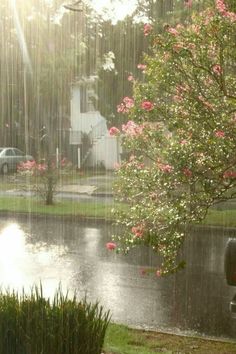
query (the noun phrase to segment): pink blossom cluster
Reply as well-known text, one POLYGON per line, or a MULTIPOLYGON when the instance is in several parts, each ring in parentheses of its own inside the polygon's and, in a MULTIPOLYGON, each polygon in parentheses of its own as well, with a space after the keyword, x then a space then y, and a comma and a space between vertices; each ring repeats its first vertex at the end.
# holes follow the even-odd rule
POLYGON ((113 250, 117 247, 116 243, 112 242, 108 242, 107 244, 106 242, 106 248, 109 250, 113 250))
POLYGON ((36 161, 25 161, 27 162, 22 162, 22 163, 18 165, 17 170, 20 172, 32 172, 30 173, 35 174, 37 172, 41 173, 45 171, 46 171, 47 167, 45 163, 41 163, 37 164, 36 161))
POLYGON ((134 81, 134 76, 131 74, 129 74, 127 80, 131 82, 134 81))
POLYGON ((174 43, 172 49, 173 47, 173 51, 176 51, 174 52, 179 53, 184 47, 183 43, 174 43))
POLYGON ((167 33, 168 32, 174 36, 180 35, 179 34, 179 33, 175 28, 171 27, 170 27, 167 29, 167 33))
POLYGON ((169 173, 173 172, 173 166, 169 165, 170 164, 165 164, 158 162, 158 167, 162 172, 169 173))
POLYGON ((125 124, 122 125, 122 132, 131 137, 133 137, 141 135, 143 131, 144 127, 143 125, 139 125, 134 122, 130 120, 125 124))
POLYGON ((212 108, 214 108, 212 104, 205 99, 202 95, 199 95, 198 98, 206 107, 212 110, 214 109, 212 108))
POLYGON ((110 136, 116 136, 120 134, 120 130, 116 127, 114 127, 114 126, 110 128, 109 131, 110 136))
MULTIPOLYGON (((17 168, 19 172, 23 172, 32 171, 30 172, 35 173, 39 172, 41 174, 47 171, 48 169, 48 165, 46 162, 38 163, 34 160, 32 161, 28 161, 20 163, 17 168)), ((64 168, 65 167, 69 164, 67 159, 65 158, 64 158, 60 160, 60 167, 64 168)), ((57 167, 55 162, 50 162, 50 168, 51 170, 55 170, 57 167)))
POLYGON ((42 172, 41 173, 46 171, 47 169, 47 165, 44 163, 38 163, 40 164, 36 164, 35 168, 38 172, 42 172))
POLYGON ((219 130, 215 132, 214 135, 218 138, 224 138, 225 136, 225 132, 221 130, 219 130))
POLYGON ((224 172, 223 177, 223 178, 228 179, 232 179, 236 178, 236 171, 232 171, 231 170, 224 172))
POLYGON ((145 71, 147 67, 147 65, 143 64, 141 64, 141 63, 137 65, 137 68, 143 71, 145 71))
POLYGON ((192 171, 188 168, 184 168, 183 170, 183 174, 187 177, 190 177, 188 178, 192 177, 192 171))
POLYGON ((224 1, 225 0, 216 0, 216 7, 220 14, 225 17, 229 18, 232 22, 236 21, 236 13, 228 11, 227 7, 224 1))
POLYGON ((141 104, 141 108, 147 111, 150 111, 154 109, 154 104, 152 102, 148 101, 143 101, 141 104))
POLYGON ((141 238, 143 236, 144 230, 144 225, 142 224, 138 224, 137 226, 133 226, 131 230, 131 232, 136 236, 134 237, 141 238))
POLYGON ((188 144, 188 140, 184 139, 183 138, 180 142, 181 145, 185 145, 188 144))
POLYGON ((18 171, 29 171, 33 170, 36 166, 37 165, 35 160, 31 161, 28 161, 20 163, 17 168, 18 171))
POLYGON ((148 24, 148 23, 144 25, 144 30, 143 28, 144 32, 144 35, 147 36, 151 33, 152 29, 152 28, 151 24, 148 24))
POLYGON ((145 166, 143 162, 139 162, 136 158, 136 156, 132 154, 129 158, 129 160, 123 164, 123 167, 131 167, 133 171, 133 169, 138 169, 140 170, 144 168, 145 166))
POLYGON ((173 100, 176 102, 182 102, 183 100, 183 96, 181 96, 185 93, 190 91, 190 89, 189 85, 185 84, 181 84, 183 85, 177 85, 176 88, 176 93, 173 97, 173 100))
POLYGON ((219 75, 222 74, 223 70, 221 66, 219 64, 215 64, 214 66, 213 64, 212 70, 215 74, 219 75))
POLYGON ((134 99, 126 96, 126 97, 123 98, 123 102, 118 105, 117 106, 117 112, 120 113, 128 113, 130 109, 130 108, 134 107, 134 99))

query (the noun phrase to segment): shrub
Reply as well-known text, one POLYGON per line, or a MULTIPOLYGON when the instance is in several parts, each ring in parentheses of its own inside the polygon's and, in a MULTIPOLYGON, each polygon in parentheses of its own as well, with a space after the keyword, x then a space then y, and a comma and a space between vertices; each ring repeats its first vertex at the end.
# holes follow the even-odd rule
POLYGON ((72 165, 66 159, 62 159, 59 163, 58 167, 55 162, 50 159, 46 159, 48 160, 41 163, 37 163, 36 161, 31 161, 23 162, 19 165, 17 170, 20 175, 25 176, 33 176, 37 178, 37 183, 33 184, 33 188, 34 192, 38 195, 44 200, 46 205, 52 205, 59 177, 61 171, 67 172, 71 169, 72 165))
POLYGON ((97 303, 94 304, 88 303, 86 299, 78 303, 75 293, 73 298, 69 300, 68 295, 63 295, 59 287, 52 301, 43 297, 42 287, 38 288, 34 287, 29 295, 24 294, 20 295, 14 292, 0 293, 0 354, 100 354, 102 350, 105 334, 110 318, 109 312, 104 312, 103 308, 97 303))
POLYGON ((118 170, 119 180, 116 187, 117 201, 126 201, 130 208, 128 213, 117 212, 117 223, 122 226, 121 234, 114 238, 117 243, 116 251, 128 252, 131 248, 142 245, 147 245, 160 255, 161 267, 156 270, 157 276, 171 274, 184 267, 184 260, 180 260, 182 245, 192 225, 204 219, 210 207, 217 203, 227 200, 235 196, 236 180, 236 100, 235 87, 236 83, 235 68, 236 47, 232 45, 236 37, 236 13, 231 1, 215 0, 213 5, 202 12, 193 14, 188 22, 171 27, 167 24, 163 32, 150 34, 152 45, 150 53, 144 59, 145 73, 143 82, 134 81, 134 93, 132 99, 125 97, 119 110, 123 114, 128 114, 128 122, 119 129, 112 128, 110 133, 121 136, 124 147, 129 154, 126 160, 122 162, 118 170))

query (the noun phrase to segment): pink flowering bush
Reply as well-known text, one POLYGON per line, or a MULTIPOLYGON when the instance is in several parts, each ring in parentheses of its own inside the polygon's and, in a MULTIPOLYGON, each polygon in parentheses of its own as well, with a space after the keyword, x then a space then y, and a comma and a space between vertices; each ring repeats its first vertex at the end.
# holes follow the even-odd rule
POLYGON ((56 192, 56 189, 61 170, 67 172, 71 169, 72 165, 68 160, 64 158, 59 161, 59 166, 57 166, 55 161, 49 159, 45 161, 38 163, 35 161, 31 161, 23 162, 18 165, 17 171, 19 175, 24 176, 29 176, 33 178, 33 181, 37 182, 32 184, 34 192, 38 195, 44 200, 46 205, 52 205, 54 196, 56 192))
MULTIPOLYGON (((129 212, 116 211, 117 222, 125 231, 114 237, 117 252, 123 251, 127 253, 131 248, 141 245, 149 246, 160 255, 160 263, 155 272, 158 277, 173 273, 185 265, 180 256, 180 249, 189 232, 190 226, 204 219, 210 207, 233 196, 235 192, 236 180, 236 75, 235 67, 236 57, 235 39, 236 33, 235 9, 230 1, 216 0, 213 6, 198 14, 194 13, 188 24, 181 24, 171 27, 166 26, 164 33, 151 35, 152 45, 152 53, 146 56, 141 69, 145 66, 145 78, 143 82, 134 81, 134 92, 132 101, 122 102, 128 113, 127 123, 123 125, 121 131, 123 145, 127 152, 127 159, 122 162, 117 172, 119 178, 115 190, 117 200, 126 202, 129 206, 129 212), (128 109, 127 104, 131 103, 128 109)), ((192 1, 186 1, 186 6, 192 6, 192 1)))
POLYGON ((152 25, 148 23, 149 24, 145 24, 144 27, 144 35, 147 36, 152 32, 152 25))

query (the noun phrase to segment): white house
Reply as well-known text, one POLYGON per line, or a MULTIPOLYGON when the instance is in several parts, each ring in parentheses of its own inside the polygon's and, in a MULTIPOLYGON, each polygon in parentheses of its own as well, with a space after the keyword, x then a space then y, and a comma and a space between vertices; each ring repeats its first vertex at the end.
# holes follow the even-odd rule
POLYGON ((95 110, 93 103, 96 98, 93 87, 97 78, 92 76, 91 77, 82 79, 74 84, 73 83, 71 97, 71 121, 70 144, 78 146, 78 168, 85 166, 90 167, 105 167, 105 169, 110 170, 114 169, 115 164, 120 163, 121 146, 118 138, 110 136, 105 119, 100 113, 101 112, 95 110))

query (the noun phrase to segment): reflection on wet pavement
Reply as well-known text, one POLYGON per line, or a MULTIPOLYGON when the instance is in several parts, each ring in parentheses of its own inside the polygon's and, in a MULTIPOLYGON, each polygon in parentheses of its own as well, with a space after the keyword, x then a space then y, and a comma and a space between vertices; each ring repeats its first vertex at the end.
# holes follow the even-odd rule
POLYGON ((107 308, 111 310, 114 321, 145 328, 196 331, 209 335, 218 336, 235 337, 236 331, 236 321, 230 317, 229 308, 229 303, 234 294, 236 289, 226 285, 223 268, 224 250, 228 237, 233 237, 233 231, 227 233, 219 229, 194 231, 183 249, 184 256, 187 261, 187 268, 177 275, 162 279, 152 276, 142 276, 139 268, 157 265, 158 259, 149 249, 133 250, 128 257, 115 254, 106 250, 105 243, 110 239, 112 231, 109 225, 73 222, 61 222, 57 219, 29 219, 21 220, 0 218, 0 280, 2 287, 27 288, 41 281, 46 296, 52 295, 60 282, 64 290, 76 291, 81 296, 85 295, 92 300, 98 300, 107 308))

